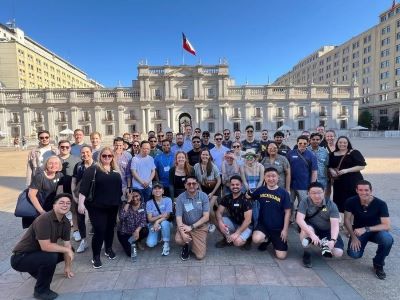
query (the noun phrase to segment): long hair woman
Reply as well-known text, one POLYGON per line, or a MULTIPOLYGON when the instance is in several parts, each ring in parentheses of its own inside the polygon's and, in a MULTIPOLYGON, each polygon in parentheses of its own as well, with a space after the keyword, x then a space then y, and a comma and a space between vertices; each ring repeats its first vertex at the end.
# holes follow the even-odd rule
POLYGON ((177 151, 175 154, 174 165, 169 172, 169 188, 171 197, 173 201, 177 197, 186 190, 184 185, 187 176, 194 176, 194 169, 190 166, 189 161, 187 155, 184 151, 177 151))
POLYGON ((81 184, 79 197, 78 212, 84 214, 86 208, 89 214, 89 217, 94 229, 94 234, 92 240, 92 246, 93 256, 92 263, 94 268, 101 268, 102 264, 100 257, 101 248, 104 241, 105 244, 105 255, 110 259, 115 259, 116 256, 112 248, 114 233, 114 229, 118 212, 118 208, 121 202, 122 190, 122 180, 116 163, 114 159, 113 150, 109 147, 104 147, 99 154, 99 161, 94 165, 88 168, 83 175, 81 184), (90 188, 94 183, 94 188, 90 188), (87 201, 88 196, 91 201, 87 201))

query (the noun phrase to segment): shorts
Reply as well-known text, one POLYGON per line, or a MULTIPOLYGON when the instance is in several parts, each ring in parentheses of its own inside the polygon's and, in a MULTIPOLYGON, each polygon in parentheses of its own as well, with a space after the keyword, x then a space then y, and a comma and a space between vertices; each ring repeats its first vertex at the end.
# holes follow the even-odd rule
POLYGON ((282 241, 281 236, 281 230, 267 230, 260 222, 255 229, 254 231, 259 231, 265 234, 266 238, 267 236, 272 243, 272 244, 275 250, 282 251, 287 251, 288 249, 288 247, 287 242, 282 241))
MULTIPOLYGON (((241 226, 233 222, 232 221, 229 217, 223 217, 223 223, 227 225, 231 234, 235 232, 235 231, 241 226)), ((240 236, 243 241, 246 241, 251 237, 252 231, 248 226, 240 235, 240 236)))
MULTIPOLYGON (((325 237, 329 240, 331 239, 331 235, 330 230, 319 230, 313 227, 312 225, 308 224, 306 224, 313 228, 316 235, 321 239, 325 237)), ((343 250, 344 248, 344 243, 340 235, 341 234, 339 234, 335 243, 334 248, 341 249, 343 250)))

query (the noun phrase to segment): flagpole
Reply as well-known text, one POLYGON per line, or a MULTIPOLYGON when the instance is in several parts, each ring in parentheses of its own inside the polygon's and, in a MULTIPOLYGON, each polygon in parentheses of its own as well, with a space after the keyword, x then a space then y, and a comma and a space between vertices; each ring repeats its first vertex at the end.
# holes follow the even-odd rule
POLYGON ((184 50, 182 47, 182 65, 184 65, 184 50))

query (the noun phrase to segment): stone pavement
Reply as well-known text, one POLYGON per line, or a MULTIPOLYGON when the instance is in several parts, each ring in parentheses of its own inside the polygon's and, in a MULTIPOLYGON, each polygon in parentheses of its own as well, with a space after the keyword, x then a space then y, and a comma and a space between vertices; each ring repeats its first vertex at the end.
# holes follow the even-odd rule
MULTIPOLYGON (((216 249, 213 245, 221 237, 217 232, 209 235, 207 257, 202 261, 191 260, 184 262, 180 260, 180 249, 173 243, 169 257, 162 257, 160 247, 139 252, 138 260, 134 265, 124 253, 116 240, 114 246, 118 258, 112 261, 103 256, 103 269, 93 270, 90 261, 91 255, 90 248, 84 254, 77 254, 74 263, 75 278, 71 279, 64 279, 61 267, 57 268, 51 288, 60 293, 60 299, 243 299, 377 299, 398 299, 400 288, 398 284, 400 260, 399 244, 400 230, 400 201, 398 182, 400 182, 400 160, 397 151, 400 145, 400 140, 392 140, 364 139, 355 141, 358 149, 367 157, 368 166, 364 173, 366 178, 372 181, 377 195, 388 202, 392 220, 395 242, 385 268, 388 276, 384 282, 379 280, 373 275, 371 260, 376 249, 376 245, 368 245, 363 259, 353 260, 345 255, 342 259, 324 259, 315 251, 312 269, 305 269, 301 263, 302 250, 296 232, 291 228, 289 238, 289 256, 285 261, 279 261, 273 257, 271 249, 266 252, 259 252, 254 246, 251 251, 245 251, 235 248, 216 249)), ((24 166, 23 161, 27 153, 0 152, 0 228, 0 289, 0 299, 31 299, 35 281, 26 273, 21 274, 11 269, 9 263, 10 251, 22 233, 19 219, 15 218, 11 212, 15 206, 15 196, 23 185, 24 166)))

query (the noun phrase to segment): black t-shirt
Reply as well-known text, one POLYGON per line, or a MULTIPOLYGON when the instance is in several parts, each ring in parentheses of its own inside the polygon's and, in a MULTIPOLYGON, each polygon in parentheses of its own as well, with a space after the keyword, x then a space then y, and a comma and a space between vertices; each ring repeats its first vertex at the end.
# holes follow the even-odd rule
POLYGON ((265 158, 263 157, 268 156, 267 150, 268 146, 271 142, 270 140, 265 141, 261 140, 260 142, 260 146, 261 158, 265 158))
POLYGON ((190 150, 187 154, 189 160, 189 164, 192 166, 196 165, 195 164, 200 162, 200 155, 201 151, 195 152, 194 150, 190 150))
POLYGON ((358 195, 347 199, 345 205, 345 211, 350 212, 354 215, 353 228, 358 229, 356 228, 368 227, 377 225, 381 224, 381 218, 389 217, 389 214, 387 205, 384 201, 379 199, 375 197, 373 199, 367 207, 362 207, 359 196, 358 195))
POLYGON ((279 154, 286 157, 287 155, 287 154, 291 149, 290 147, 282 143, 283 144, 278 145, 278 154, 279 154))
POLYGON ((240 194, 239 198, 233 199, 233 198, 232 194, 231 194, 224 197, 221 202, 220 205, 224 206, 228 211, 232 221, 237 224, 240 225, 243 223, 244 219, 244 215, 246 211, 252 210, 252 202, 246 199, 244 194, 240 194))
POLYGON ((259 153, 261 149, 261 146, 260 141, 259 141, 255 139, 251 142, 250 142, 245 139, 241 142, 242 146, 242 150, 245 151, 251 149, 252 149, 256 152, 254 153, 259 153))
POLYGON ((267 189, 267 186, 261 186, 252 193, 252 198, 256 201, 258 201, 260 205, 258 222, 262 224, 267 230, 282 230, 284 225, 285 209, 290 209, 291 207, 290 197, 287 191, 280 187, 274 190, 267 189))
POLYGON ((205 148, 209 150, 213 149, 215 146, 213 143, 209 142, 207 145, 202 142, 201 145, 201 149, 205 148))
POLYGON ((92 203, 84 203, 87 205, 101 207, 119 206, 121 202, 122 190, 122 181, 121 176, 118 172, 114 171, 107 173, 103 172, 101 169, 94 165, 93 165, 84 172, 82 179, 79 192, 87 197, 89 193, 95 169, 98 171, 96 171, 95 182, 94 199, 92 203))

